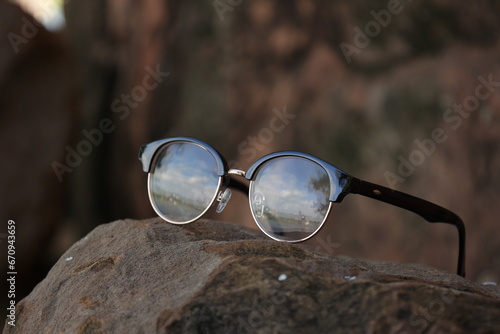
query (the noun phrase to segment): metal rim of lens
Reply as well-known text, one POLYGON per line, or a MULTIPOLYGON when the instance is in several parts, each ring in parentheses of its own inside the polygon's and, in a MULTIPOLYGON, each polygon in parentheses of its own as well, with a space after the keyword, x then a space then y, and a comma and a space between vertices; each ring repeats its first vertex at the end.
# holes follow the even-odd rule
MULTIPOLYGON (((327 219, 329 215, 333 202, 329 201, 329 205, 321 223, 316 230, 305 238, 295 240, 291 240, 281 239, 275 236, 268 232, 260 225, 259 221, 256 217, 252 205, 252 196, 254 183, 251 179, 249 187, 249 195, 248 195, 251 214, 255 222, 258 226, 261 231, 269 237, 277 241, 293 243, 297 243, 305 241, 309 239, 315 235, 320 231, 327 219)), ((257 178, 259 174, 257 171, 255 178, 257 178)), ((323 170, 325 168, 318 164, 323 170)), ((297 158, 305 159, 301 157, 297 157, 297 158)), ((308 158, 304 160, 309 160, 308 158)), ((317 163, 313 161, 313 163, 317 163)))
MULTIPOLYGON (((151 178, 152 172, 148 172, 148 196, 151 204, 154 210, 158 215, 160 217, 164 220, 168 222, 173 224, 180 225, 187 224, 195 221, 202 217, 212 206, 216 199, 220 189, 222 182, 223 177, 219 176, 218 179, 218 183, 215 191, 210 203, 199 215, 192 219, 184 222, 176 222, 169 219, 162 213, 157 206, 152 196, 151 185, 151 178)), ((156 161, 158 156, 165 147, 178 142, 172 142, 174 143, 169 143, 159 148, 155 154, 151 164, 151 166, 155 166, 156 161)), ((200 147, 206 151, 211 154, 215 162, 217 158, 213 155, 210 151, 206 150, 203 146, 196 143, 188 142, 187 141, 183 143, 185 143, 194 145, 200 147)))

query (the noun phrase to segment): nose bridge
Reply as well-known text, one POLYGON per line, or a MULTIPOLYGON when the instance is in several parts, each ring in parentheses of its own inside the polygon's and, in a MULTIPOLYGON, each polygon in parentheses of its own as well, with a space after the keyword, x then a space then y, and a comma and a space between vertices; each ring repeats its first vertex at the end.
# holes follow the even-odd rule
POLYGON ((229 169, 228 174, 232 175, 236 175, 240 176, 245 177, 246 173, 244 170, 236 169, 229 169))

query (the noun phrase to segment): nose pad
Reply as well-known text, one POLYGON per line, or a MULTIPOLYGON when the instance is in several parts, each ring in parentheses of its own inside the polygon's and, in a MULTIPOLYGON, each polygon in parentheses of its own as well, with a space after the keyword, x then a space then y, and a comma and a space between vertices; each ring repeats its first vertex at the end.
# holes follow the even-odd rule
POLYGON ((255 216, 259 218, 263 216, 266 204, 265 197, 263 193, 259 192, 256 192, 252 194, 252 201, 254 213, 255 216))
POLYGON ((223 211, 231 197, 232 193, 230 189, 228 188, 223 192, 221 191, 218 196, 217 200, 219 203, 216 209, 217 214, 218 213, 220 213, 223 211))

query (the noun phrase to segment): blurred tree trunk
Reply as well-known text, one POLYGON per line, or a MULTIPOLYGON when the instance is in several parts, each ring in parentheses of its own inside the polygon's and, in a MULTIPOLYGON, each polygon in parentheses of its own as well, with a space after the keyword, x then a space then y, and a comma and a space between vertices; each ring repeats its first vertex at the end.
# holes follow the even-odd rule
MULTIPOLYGON (((178 98, 172 78, 166 74, 176 61, 165 58, 165 51, 168 47, 167 31, 170 13, 167 9, 168 2, 162 0, 134 1, 102 0, 80 1, 75 0, 67 3, 65 9, 67 17, 68 35, 77 65, 82 123, 82 130, 98 129, 102 120, 108 118, 112 121, 111 133, 103 135, 102 143, 93 148, 92 155, 77 168, 72 176, 73 188, 73 211, 78 219, 93 225, 121 217, 151 216, 152 212, 147 199, 145 176, 137 159, 139 147, 155 138, 161 137, 160 132, 165 130, 172 121, 178 98), (160 71, 160 75, 154 80, 151 73, 160 71)), ((74 145, 84 137, 79 132, 74 145)))

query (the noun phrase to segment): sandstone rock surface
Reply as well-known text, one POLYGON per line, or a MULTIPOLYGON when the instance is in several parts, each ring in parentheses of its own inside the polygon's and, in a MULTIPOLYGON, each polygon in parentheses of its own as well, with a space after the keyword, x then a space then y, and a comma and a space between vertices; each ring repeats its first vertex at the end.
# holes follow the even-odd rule
POLYGON ((324 255, 304 246, 276 242, 240 226, 205 220, 182 226, 175 226, 156 218, 142 221, 124 220, 102 225, 72 246, 57 262, 46 277, 17 307, 16 327, 6 326, 3 333, 473 333, 500 333, 500 291, 495 287, 481 285, 455 275, 424 266, 359 260, 324 255))

